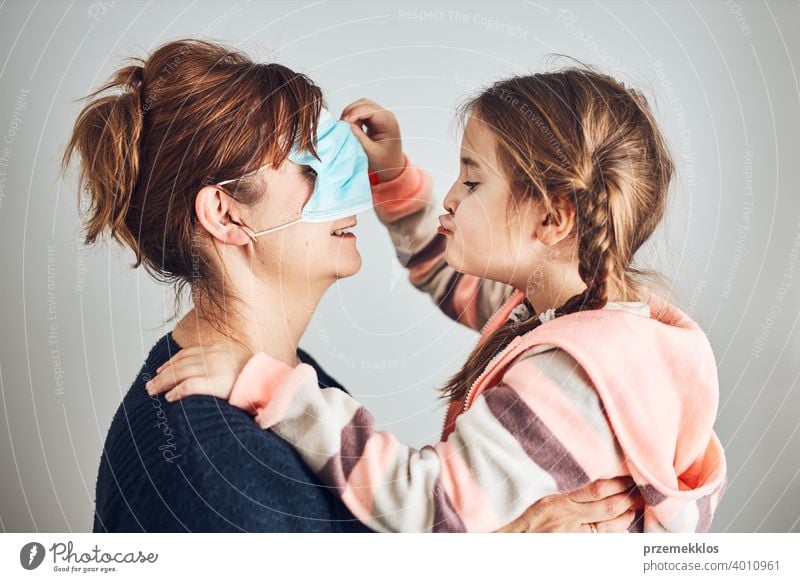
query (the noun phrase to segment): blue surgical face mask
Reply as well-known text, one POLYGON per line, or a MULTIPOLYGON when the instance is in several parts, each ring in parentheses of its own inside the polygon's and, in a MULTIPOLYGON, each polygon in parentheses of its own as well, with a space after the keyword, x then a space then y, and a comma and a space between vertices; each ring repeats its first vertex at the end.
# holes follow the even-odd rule
MULTIPOLYGON (((368 171, 368 160, 363 148, 347 122, 333 119, 327 110, 322 109, 318 123, 316 149, 319 160, 308 151, 303 151, 293 148, 290 153, 288 159, 296 164, 311 167, 316 173, 314 188, 311 196, 303 208, 299 218, 288 223, 262 231, 254 232, 246 226, 242 227, 251 239, 283 229, 300 222, 313 223, 330 222, 360 213, 373 207, 368 171)), ((220 186, 236 181, 235 179, 216 183, 220 186)))

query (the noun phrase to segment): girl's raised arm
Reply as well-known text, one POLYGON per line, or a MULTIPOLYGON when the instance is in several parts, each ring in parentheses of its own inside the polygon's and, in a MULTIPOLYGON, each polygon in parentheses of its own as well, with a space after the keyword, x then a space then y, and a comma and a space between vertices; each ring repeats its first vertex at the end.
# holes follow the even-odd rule
POLYGON ((378 182, 372 188, 373 200, 378 218, 387 227, 401 264, 408 270, 411 283, 420 290, 430 295, 439 308, 451 318, 478 331, 513 291, 509 285, 457 272, 448 265, 445 258, 446 237, 438 232, 439 223, 438 218, 444 211, 442 204, 432 200, 432 180, 427 172, 411 164, 402 149, 399 125, 393 114, 372 101, 362 99, 345 108, 341 117, 350 123, 367 154, 371 168, 378 182))
POLYGON ((428 294, 442 311, 451 318, 475 330, 480 330, 514 290, 511 286, 488 279, 460 273, 449 266, 445 258, 446 236, 438 233, 439 217, 444 212, 440 205, 432 202, 432 181, 428 173, 411 164, 405 156, 403 171, 391 181, 373 185, 373 199, 378 217, 387 228, 401 264, 408 270, 410 282, 418 289, 428 294))

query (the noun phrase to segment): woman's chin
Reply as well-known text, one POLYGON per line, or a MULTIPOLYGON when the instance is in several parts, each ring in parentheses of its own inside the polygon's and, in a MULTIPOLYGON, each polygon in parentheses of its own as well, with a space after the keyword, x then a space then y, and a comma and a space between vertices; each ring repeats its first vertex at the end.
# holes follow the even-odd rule
POLYGON ((335 267, 334 275, 337 280, 350 277, 356 274, 360 271, 362 264, 362 260, 359 251, 355 251, 354 255, 346 257, 340 255, 336 258, 334 263, 335 267))

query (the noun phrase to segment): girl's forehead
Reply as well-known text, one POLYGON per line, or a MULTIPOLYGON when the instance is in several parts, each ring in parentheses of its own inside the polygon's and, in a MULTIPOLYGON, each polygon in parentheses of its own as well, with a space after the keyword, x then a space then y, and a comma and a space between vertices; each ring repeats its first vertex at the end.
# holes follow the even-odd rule
MULTIPOLYGON (((492 133, 483 121, 478 118, 471 116, 467 121, 462 138, 462 162, 464 157, 474 162, 475 167, 494 164, 495 159, 495 140, 492 133)), ((468 166, 474 164, 466 163, 468 166)))

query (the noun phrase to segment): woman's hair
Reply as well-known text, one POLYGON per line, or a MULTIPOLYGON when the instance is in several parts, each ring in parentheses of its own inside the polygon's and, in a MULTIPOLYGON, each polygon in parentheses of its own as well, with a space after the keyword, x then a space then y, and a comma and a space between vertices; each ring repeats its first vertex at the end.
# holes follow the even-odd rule
MULTIPOLYGON (((664 215, 674 166, 665 141, 643 95, 610 77, 586 67, 572 67, 560 71, 515 77, 497 82, 462 107, 462 118, 471 115, 482 121, 497 140, 497 156, 501 170, 509 181, 511 193, 509 210, 529 200, 542 203, 548 211, 555 199, 570 201, 575 210, 575 227, 573 236, 577 239, 578 271, 587 288, 555 309, 555 316, 601 308, 607 303, 609 290, 613 289, 627 297, 640 293, 640 282, 652 278, 659 281, 659 273, 632 267, 634 254, 652 234, 664 215)), ((453 377, 443 391, 443 397, 461 399, 493 358, 515 336, 531 331, 541 324, 538 316, 523 322, 508 322, 475 348, 462 370, 453 377)))
MULTIPOLYGON (((188 284, 195 296, 210 300, 209 306, 222 307, 223 278, 205 252, 199 249, 195 197, 204 185, 245 176, 265 164, 281 165, 295 143, 314 152, 317 118, 323 103, 321 90, 310 79, 281 65, 255 63, 242 53, 217 44, 195 40, 179 40, 162 45, 146 59, 132 59, 130 64, 116 71, 105 85, 89 95, 78 117, 64 155, 62 168, 65 172, 76 152, 80 156, 79 205, 84 218, 85 243, 91 244, 106 234, 130 248, 136 256, 135 268, 142 264, 157 280, 175 284, 178 295, 188 284)), ((238 201, 250 204, 257 201, 264 188, 261 180, 253 176, 240 179, 231 190, 238 201)))

